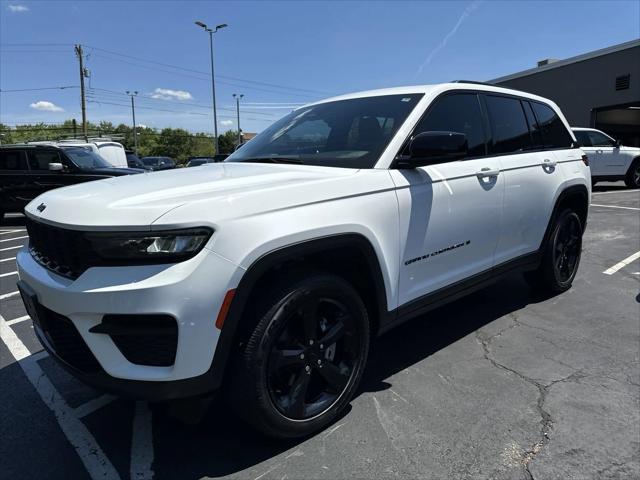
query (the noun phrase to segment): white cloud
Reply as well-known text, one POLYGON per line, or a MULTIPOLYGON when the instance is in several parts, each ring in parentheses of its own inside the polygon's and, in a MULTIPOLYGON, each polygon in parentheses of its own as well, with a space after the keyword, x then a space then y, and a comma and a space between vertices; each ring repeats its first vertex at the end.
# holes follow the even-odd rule
POLYGON ((179 100, 181 101, 194 99, 190 92, 181 90, 176 90, 160 88, 156 88, 151 96, 151 97, 155 99, 170 100, 179 100))
POLYGON ((47 101, 42 101, 42 100, 30 104, 30 107, 37 110, 43 111, 56 112, 61 112, 65 110, 51 102, 47 101))
POLYGON ((9 4, 7 9, 13 13, 20 13, 29 11, 28 7, 24 5, 17 5, 9 4))
POLYGON ((234 124, 235 123, 231 120, 223 120, 219 121, 219 124, 223 126, 230 126, 234 124))

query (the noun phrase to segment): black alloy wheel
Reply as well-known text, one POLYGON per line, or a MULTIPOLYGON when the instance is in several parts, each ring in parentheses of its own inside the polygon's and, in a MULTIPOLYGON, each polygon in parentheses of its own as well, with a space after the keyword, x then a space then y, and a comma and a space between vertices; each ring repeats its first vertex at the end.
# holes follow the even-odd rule
POLYGON ((581 252, 582 242, 582 228, 578 217, 575 213, 570 215, 565 216, 560 224, 554 239, 553 256, 553 262, 556 276, 560 283, 564 283, 572 279, 575 275, 581 252))
POLYGON ((360 340, 354 320, 347 307, 337 299, 312 296, 299 309, 291 314, 282 325, 277 339, 272 346, 267 367, 267 386, 271 399, 278 410, 286 417, 297 420, 309 419, 329 409, 344 391, 354 373, 358 359, 357 354, 360 350, 360 340))
POLYGON ((243 318, 247 325, 247 339, 240 342, 224 387, 224 393, 228 403, 244 420, 267 435, 279 438, 294 438, 308 435, 329 425, 347 406, 358 386, 366 363, 369 345, 369 319, 367 309, 355 288, 342 278, 333 274, 307 271, 283 273, 280 281, 267 288, 263 288, 252 300, 253 305, 243 318))

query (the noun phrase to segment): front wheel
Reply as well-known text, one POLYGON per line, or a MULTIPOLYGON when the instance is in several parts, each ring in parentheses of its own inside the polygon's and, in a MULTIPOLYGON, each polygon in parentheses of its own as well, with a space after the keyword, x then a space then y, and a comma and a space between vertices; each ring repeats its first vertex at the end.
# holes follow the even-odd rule
POLYGON ((550 238, 544 248, 542 262, 536 271, 525 273, 525 278, 532 287, 552 293, 562 293, 570 288, 577 272, 581 256, 583 227, 579 216, 572 209, 564 209, 555 221, 550 238))
POLYGON ((306 276, 296 281, 283 283, 259 300, 258 320, 246 344, 236 356, 226 392, 227 399, 233 409, 250 424, 268 435, 280 438, 291 438, 305 436, 330 424, 349 403, 360 381, 366 362, 369 344, 369 321, 365 306, 357 292, 351 285, 338 276, 320 273, 306 276))
POLYGON ((628 188, 640 188, 640 159, 635 159, 626 175, 625 182, 628 188))

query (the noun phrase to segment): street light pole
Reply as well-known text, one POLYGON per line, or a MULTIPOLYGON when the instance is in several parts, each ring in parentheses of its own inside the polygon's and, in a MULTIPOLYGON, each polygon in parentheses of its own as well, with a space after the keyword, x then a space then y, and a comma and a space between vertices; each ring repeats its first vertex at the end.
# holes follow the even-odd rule
POLYGON ((134 97, 138 95, 138 91, 132 91, 134 92, 126 91, 126 94, 130 96, 131 98, 131 102, 133 122, 134 149, 134 150, 137 156, 138 152, 138 145, 137 132, 135 114, 135 108, 134 97))
POLYGON ((219 155, 219 146, 217 122, 216 100, 215 89, 214 63, 213 44, 213 34, 223 28, 227 27, 227 24, 222 24, 218 25, 213 29, 208 27, 205 23, 196 20, 195 24, 209 33, 210 45, 210 62, 211 66, 212 88, 212 96, 214 124, 214 137, 215 153, 219 155))
POLYGON ((238 148, 241 144, 241 143, 242 138, 241 136, 240 119, 239 102, 242 97, 243 99, 244 95, 243 94, 239 94, 239 95, 234 93, 232 96, 236 99, 237 114, 237 118, 238 140, 238 148))

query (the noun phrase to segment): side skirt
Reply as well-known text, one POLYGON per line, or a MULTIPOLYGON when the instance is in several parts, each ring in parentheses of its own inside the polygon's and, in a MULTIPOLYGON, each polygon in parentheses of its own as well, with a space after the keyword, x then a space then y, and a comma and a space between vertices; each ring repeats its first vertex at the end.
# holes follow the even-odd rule
POLYGON ((513 272, 533 270, 537 268, 541 261, 541 253, 537 251, 513 259, 487 270, 413 300, 399 307, 386 318, 391 319, 382 325, 378 334, 382 334, 405 322, 439 307, 482 289, 513 272))

